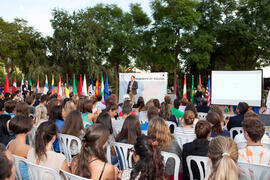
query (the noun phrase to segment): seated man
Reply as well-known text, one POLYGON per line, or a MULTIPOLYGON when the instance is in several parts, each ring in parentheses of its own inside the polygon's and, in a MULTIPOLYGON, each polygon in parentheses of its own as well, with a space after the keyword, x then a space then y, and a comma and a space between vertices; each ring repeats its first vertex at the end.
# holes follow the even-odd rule
POLYGON ((237 114, 237 116, 230 117, 228 124, 227 122, 227 128, 229 132, 231 128, 236 127, 242 127, 242 124, 241 124, 244 118, 244 114, 248 111, 248 104, 244 102, 239 102, 239 103, 236 110, 237 114))
POLYGON ((208 112, 210 108, 211 107, 207 106, 207 99, 206 98, 202 98, 200 104, 200 106, 197 106, 197 112, 208 113, 208 112))
POLYGON ((244 148, 239 150, 239 155, 238 162, 241 162, 254 164, 265 165, 270 166, 270 150, 261 145, 261 140, 264 134, 265 130, 264 124, 257 118, 255 117, 247 117, 249 118, 245 118, 242 124, 244 131, 244 136, 247 141, 247 146, 244 148))
POLYGON ((0 180, 14 180, 16 175, 16 173, 15 169, 13 156, 11 154, 7 149, 6 151, 5 145, 4 145, 0 143, 0 168, 1 166, 0 173, 0 180))

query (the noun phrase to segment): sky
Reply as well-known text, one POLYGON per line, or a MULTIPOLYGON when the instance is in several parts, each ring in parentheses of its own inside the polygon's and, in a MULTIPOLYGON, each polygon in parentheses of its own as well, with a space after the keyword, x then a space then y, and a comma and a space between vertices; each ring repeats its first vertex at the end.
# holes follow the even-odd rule
POLYGON ((27 20, 29 26, 33 26, 37 31, 41 32, 43 36, 53 36, 53 30, 50 23, 50 19, 52 19, 52 9, 57 8, 66 10, 70 13, 77 10, 84 9, 88 7, 92 7, 99 3, 108 4, 116 4, 125 11, 129 11, 129 3, 139 3, 145 12, 150 16, 151 14, 150 4, 150 0, 1 0, 0 7, 0 15, 5 21, 12 22, 16 18, 21 18, 27 20))

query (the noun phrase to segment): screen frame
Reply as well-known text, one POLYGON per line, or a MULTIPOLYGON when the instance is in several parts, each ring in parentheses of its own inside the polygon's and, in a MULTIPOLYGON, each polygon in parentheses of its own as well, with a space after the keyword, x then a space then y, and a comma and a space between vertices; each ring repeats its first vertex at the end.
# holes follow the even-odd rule
POLYGON ((220 104, 212 103, 212 93, 213 85, 212 80, 213 72, 216 71, 229 71, 234 72, 238 71, 236 72, 247 71, 261 71, 261 97, 260 106, 249 106, 252 107, 262 107, 263 93, 264 88, 262 87, 264 87, 263 80, 263 70, 261 69, 258 69, 254 70, 211 70, 210 81, 211 84, 209 85, 211 86, 210 93, 210 100, 211 98, 210 103, 211 105, 226 106, 236 106, 238 105, 230 104, 220 104))

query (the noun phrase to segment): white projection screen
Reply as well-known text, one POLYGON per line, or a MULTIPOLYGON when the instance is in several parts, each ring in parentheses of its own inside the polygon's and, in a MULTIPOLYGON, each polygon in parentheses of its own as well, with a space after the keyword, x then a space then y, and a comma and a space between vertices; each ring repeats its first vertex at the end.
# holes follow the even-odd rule
POLYGON ((262 91, 262 70, 253 70, 251 71, 212 71, 211 76, 211 104, 222 105, 238 105, 239 102, 246 102, 250 106, 257 107, 261 107, 262 91))

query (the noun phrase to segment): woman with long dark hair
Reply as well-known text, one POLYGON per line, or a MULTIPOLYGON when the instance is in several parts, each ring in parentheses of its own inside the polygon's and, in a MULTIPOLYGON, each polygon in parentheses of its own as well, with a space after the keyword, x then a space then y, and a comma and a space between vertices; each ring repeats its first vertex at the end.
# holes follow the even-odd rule
MULTIPOLYGON (((60 153, 57 153, 51 150, 53 142, 55 141, 58 130, 58 129, 56 125, 57 124, 47 121, 40 124, 36 132, 35 139, 35 148, 30 149, 28 154, 27 156, 27 160, 35 164, 48 167, 58 171, 62 169, 65 171, 69 172, 68 163, 67 165, 66 159, 64 155, 60 153)), ((45 180, 50 178, 46 176, 45 180)))
POLYGON ((132 115, 130 115, 125 119, 124 123, 120 132, 117 136, 116 138, 116 142, 120 142, 130 144, 134 144, 136 140, 137 137, 142 135, 141 132, 140 122, 139 121, 136 116, 132 115))
POLYGON ((206 119, 211 125, 212 126, 212 130, 211 137, 222 136, 230 137, 230 135, 229 131, 225 130, 223 130, 222 126, 222 122, 221 122, 219 114, 215 112, 209 112, 206 117, 206 119))
POLYGON ((137 179, 150 180, 165 180, 166 178, 165 167, 164 168, 163 158, 159 150, 157 141, 153 141, 153 139, 149 137, 145 136, 140 136, 139 138, 138 136, 134 145, 134 150, 130 151, 134 151, 133 158, 135 162, 135 166, 131 169, 125 169, 122 175, 122 180, 133 180, 137 179))
POLYGON ((109 135, 109 131, 105 127, 100 124, 94 124, 88 128, 85 135, 82 140, 82 146, 81 150, 79 154, 73 158, 71 166, 72 173, 83 177, 98 180, 108 179, 109 180, 113 180, 117 179, 118 173, 118 169, 111 164, 107 162, 106 156, 104 151, 109 135))
POLYGON ((140 96, 137 101, 137 104, 133 106, 134 107, 135 106, 136 110, 135 108, 135 112, 141 112, 145 105, 144 98, 141 96, 140 96))

